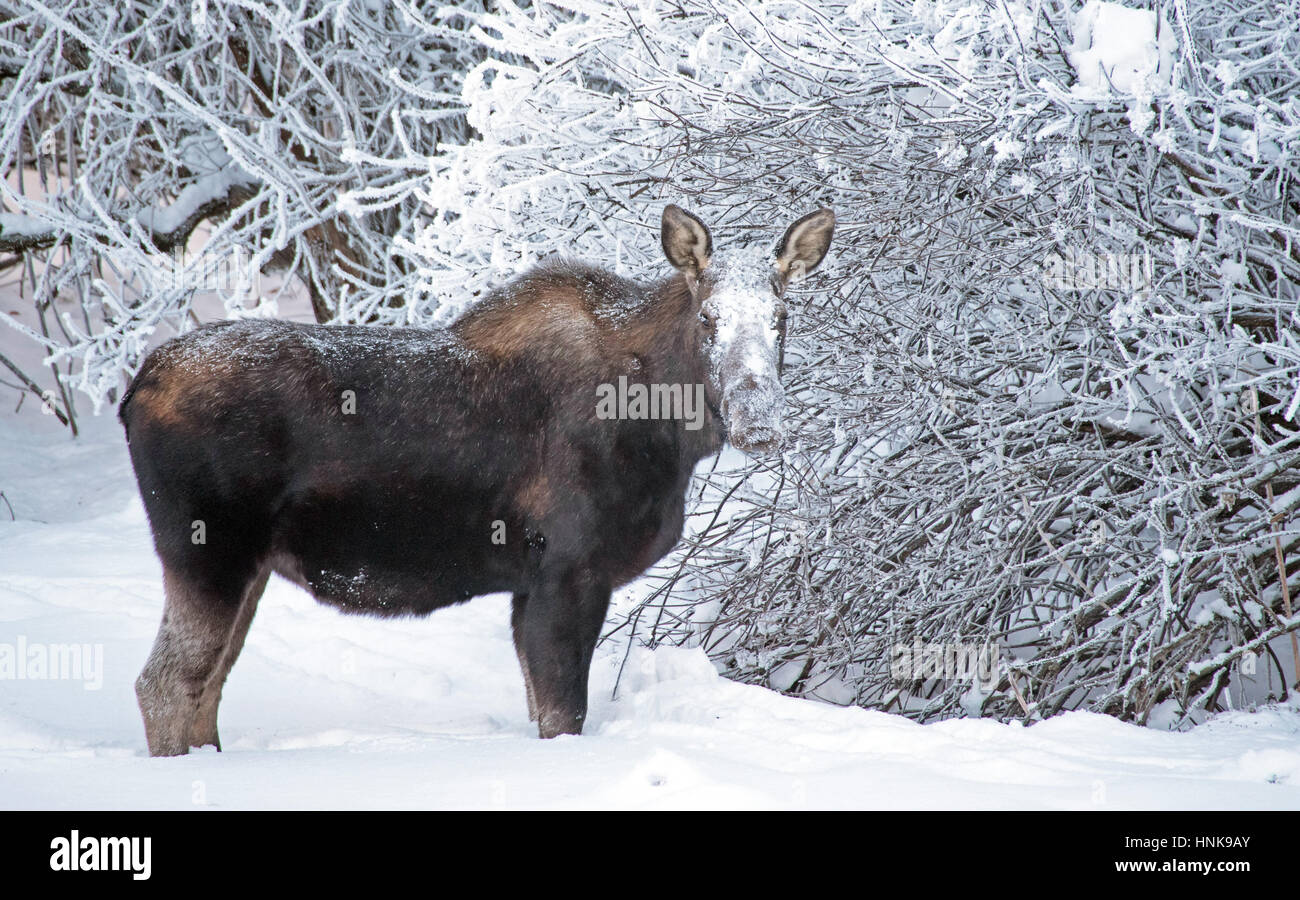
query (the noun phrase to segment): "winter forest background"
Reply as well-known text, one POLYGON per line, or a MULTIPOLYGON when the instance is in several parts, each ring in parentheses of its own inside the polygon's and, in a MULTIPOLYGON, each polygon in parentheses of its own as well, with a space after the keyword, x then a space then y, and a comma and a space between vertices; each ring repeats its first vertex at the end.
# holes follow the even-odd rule
POLYGON ((801 696, 901 712, 922 720, 970 714, 1030 722, 1072 708, 1176 727, 1214 711, 1285 698, 1299 675, 1289 571, 1300 551, 1300 346, 1296 341, 1300 232, 1300 2, 1091 0, 768 0, 576 0, 556 3, 213 0, 0 0, 0 154, 5 172, 0 267, 25 300, 0 328, 0 374, 11 401, 43 404, 69 426, 110 406, 149 346, 202 317, 195 298, 218 296, 220 315, 275 315, 292 292, 305 290, 318 321, 439 325, 542 256, 565 252, 647 279, 664 272, 656 225, 664 202, 680 202, 710 224, 718 242, 775 238, 791 219, 819 205, 834 206, 840 223, 829 263, 796 292, 786 370, 791 444, 781 458, 715 466, 696 483, 688 541, 652 573, 644 600, 609 626, 645 642, 701 644, 728 676, 801 696), (893 647, 922 644, 990 643, 1006 662, 991 693, 962 681, 892 676, 893 647))

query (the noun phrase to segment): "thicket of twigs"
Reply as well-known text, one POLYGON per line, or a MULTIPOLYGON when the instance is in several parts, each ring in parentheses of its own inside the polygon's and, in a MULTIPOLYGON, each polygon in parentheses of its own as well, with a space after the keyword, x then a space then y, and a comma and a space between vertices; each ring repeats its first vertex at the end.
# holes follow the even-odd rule
POLYGON ((729 117, 681 116, 677 178, 720 207, 775 195, 764 219, 792 196, 834 202, 845 220, 837 265, 800 310, 800 365, 791 386, 801 406, 799 447, 715 519, 716 503, 705 502, 683 579, 670 574, 637 617, 641 631, 661 640, 701 640, 733 676, 839 702, 904 710, 920 718, 970 713, 1032 719, 1079 707, 1145 721, 1158 706, 1162 722, 1284 694, 1297 677, 1293 643, 1278 638, 1297 627, 1278 572, 1295 554, 1297 427, 1296 281, 1300 271, 1300 108, 1295 104, 1300 27, 1294 15, 1203 2, 1162 10, 1180 48, 1139 97, 1078 91, 1068 19, 1059 5, 972 5, 969 16, 916 24, 903 10, 863 17, 861 39, 793 47, 752 20, 734 18, 737 45, 763 57, 759 71, 780 73, 781 95, 735 106, 729 117), (962 680, 901 681, 890 667, 895 646, 998 644, 1009 666, 991 695, 962 680))
POLYGON ((260 272, 280 270, 306 284, 317 319, 389 320, 418 287, 417 262, 392 250, 393 239, 431 216, 408 186, 420 173, 393 173, 393 159, 425 159, 444 140, 463 140, 468 132, 460 99, 465 74, 486 51, 466 34, 475 3, 408 16, 405 3, 287 3, 149 0, 108 3, 2 1, 0 9, 0 164, 6 174, 4 218, 0 218, 0 266, 21 266, 21 284, 38 313, 36 326, 8 323, 49 351, 51 372, 26 372, 6 356, 0 360, 23 387, 42 396, 65 420, 74 416, 74 391, 79 389, 98 405, 139 362, 146 342, 160 323, 182 321, 196 292, 218 290, 230 309, 274 313, 275 298, 258 293, 260 272), (406 185, 408 193, 380 211, 358 216, 344 214, 339 200, 352 190, 392 190, 406 185))
POLYGON ((213 252, 241 246, 256 264, 293 265, 310 280, 321 319, 439 323, 539 256, 566 251, 648 277, 663 270, 653 226, 666 199, 684 203, 712 225, 717 242, 775 237, 789 220, 819 204, 834 205, 840 222, 831 260, 797 295, 787 366, 793 442, 782 457, 701 478, 688 543, 651 576, 651 592, 614 627, 648 641, 701 642, 729 675, 805 696, 898 710, 922 719, 968 713, 1029 720, 1077 707, 1159 722, 1284 695, 1297 676, 1285 571, 1297 554, 1300 362, 1295 336, 1300 222, 1300 10, 1237 2, 1156 3, 1160 53, 1134 77, 1097 77, 1088 20, 1069 2, 677 2, 596 0, 478 7, 407 4, 204 2, 183 6, 134 2, 120 22, 99 10, 18 6, 0 28, 5 94, 0 142, 6 168, 50 171, 39 198, 5 200, 39 242, 0 234, 0 245, 32 270, 38 304, 72 290, 81 306, 40 337, 59 357, 63 381, 102 394, 133 364, 156 322, 185 313, 188 285, 149 260, 178 242, 187 202, 212 194, 213 252), (991 694, 960 680, 899 679, 889 666, 895 646, 996 644, 1006 664, 991 694))

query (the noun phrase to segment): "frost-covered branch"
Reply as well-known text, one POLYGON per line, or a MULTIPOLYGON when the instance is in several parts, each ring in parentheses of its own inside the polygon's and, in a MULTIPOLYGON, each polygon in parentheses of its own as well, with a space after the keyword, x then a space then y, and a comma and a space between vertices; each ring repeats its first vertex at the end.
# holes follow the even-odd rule
POLYGON ((409 183, 403 191, 389 176, 394 151, 419 159, 468 134, 459 99, 463 74, 484 52, 468 33, 481 4, 396 6, 347 2, 229 2, 93 4, 59 1, 0 4, 0 153, 6 175, 0 215, 0 251, 22 255, 24 287, 42 320, 41 329, 5 318, 14 338, 37 342, 46 353, 66 407, 75 386, 97 405, 133 370, 150 335, 163 322, 182 328, 196 292, 216 289, 229 310, 275 310, 275 296, 261 293, 257 274, 278 268, 306 283, 318 319, 372 319, 377 309, 402 307, 413 288, 415 263, 392 250, 392 238, 428 216, 409 183), (364 216, 342 215, 337 198, 347 191, 385 190, 390 203, 364 216), (233 269, 221 282, 212 272, 233 269))

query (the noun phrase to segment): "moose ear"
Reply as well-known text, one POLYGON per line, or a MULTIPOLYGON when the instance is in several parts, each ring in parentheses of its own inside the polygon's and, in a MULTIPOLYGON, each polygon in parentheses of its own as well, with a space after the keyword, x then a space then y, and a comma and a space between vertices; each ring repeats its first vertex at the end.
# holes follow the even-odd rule
POLYGON ((835 224, 835 215, 829 208, 822 208, 801 218, 791 225, 777 246, 775 263, 777 274, 783 284, 796 282, 818 266, 825 256, 833 235, 835 224))
POLYGON ((709 264, 712 252, 712 239, 708 229, 699 219, 677 206, 670 204, 663 209, 661 228, 661 242, 665 255, 672 265, 692 279, 698 278, 701 273, 709 264))

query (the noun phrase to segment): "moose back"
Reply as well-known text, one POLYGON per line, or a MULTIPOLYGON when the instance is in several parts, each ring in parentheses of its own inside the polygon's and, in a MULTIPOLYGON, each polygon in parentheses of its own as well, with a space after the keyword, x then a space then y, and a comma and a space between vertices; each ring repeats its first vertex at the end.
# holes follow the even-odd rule
POLYGON ((785 339, 784 288, 822 261, 835 228, 832 212, 821 209, 793 223, 774 249, 747 247, 714 254, 711 233, 695 216, 668 205, 662 218, 662 248, 676 272, 656 284, 640 285, 595 267, 566 261, 543 264, 489 296, 445 330, 309 325, 247 319, 204 326, 162 345, 147 357, 120 404, 120 416, 164 575, 165 605, 156 643, 135 685, 151 755, 177 755, 218 740, 217 712, 222 686, 243 645, 266 581, 273 571, 344 611, 383 616, 419 615, 487 593, 512 592, 512 627, 532 717, 542 737, 581 732, 586 713, 588 669, 613 589, 637 577, 672 548, 681 536, 686 488, 696 463, 728 441, 746 452, 770 451, 782 439, 780 371, 785 339), (614 384, 663 389, 659 396, 703 396, 697 415, 597 415, 598 400, 614 384))

